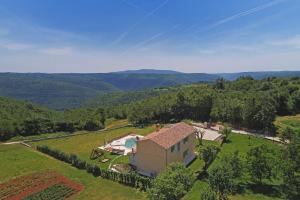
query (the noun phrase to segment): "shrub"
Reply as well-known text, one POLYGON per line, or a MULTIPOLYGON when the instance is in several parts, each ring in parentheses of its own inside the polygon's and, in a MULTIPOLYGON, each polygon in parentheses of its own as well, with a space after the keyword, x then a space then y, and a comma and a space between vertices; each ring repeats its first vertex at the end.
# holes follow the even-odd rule
POLYGON ((90 173, 94 176, 97 177, 101 176, 103 178, 118 182, 127 185, 137 188, 138 188, 144 191, 151 187, 152 184, 152 180, 148 178, 144 177, 141 176, 135 173, 125 174, 107 170, 102 170, 97 166, 93 164, 88 163, 85 161, 80 159, 77 155, 73 154, 68 155, 58 150, 52 149, 46 146, 37 146, 37 150, 41 152, 49 155, 59 160, 66 162, 79 169, 84 169, 88 172, 86 173, 90 173))

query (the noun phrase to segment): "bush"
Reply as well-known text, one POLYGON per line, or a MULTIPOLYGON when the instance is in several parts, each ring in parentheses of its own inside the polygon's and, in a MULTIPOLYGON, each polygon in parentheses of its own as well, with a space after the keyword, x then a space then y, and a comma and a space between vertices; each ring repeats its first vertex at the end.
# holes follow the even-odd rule
POLYGON ((49 155, 59 160, 66 162, 79 169, 84 169, 95 177, 99 177, 100 176, 103 178, 118 182, 127 185, 137 188, 144 191, 151 187, 153 181, 149 178, 143 177, 135 173, 125 174, 107 170, 102 170, 97 166, 93 164, 88 163, 85 161, 80 159, 77 155, 73 154, 68 155, 63 152, 59 151, 60 150, 51 149, 47 146, 37 146, 37 150, 41 152, 49 155))

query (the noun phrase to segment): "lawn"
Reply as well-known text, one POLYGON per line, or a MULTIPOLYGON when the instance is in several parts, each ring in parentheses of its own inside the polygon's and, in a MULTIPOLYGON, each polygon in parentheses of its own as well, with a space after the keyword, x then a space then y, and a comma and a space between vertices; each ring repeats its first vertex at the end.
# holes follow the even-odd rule
POLYGON ((128 125, 129 123, 127 119, 117 120, 116 120, 112 118, 108 119, 105 121, 105 128, 109 129, 119 127, 128 125))
MULTIPOLYGON (((154 131, 154 127, 149 126, 142 129, 138 128, 130 127, 126 127, 118 129, 108 131, 96 132, 98 131, 87 133, 89 134, 79 135, 75 136, 66 138, 54 139, 36 142, 31 143, 35 146, 38 145, 46 145, 53 149, 57 149, 63 152, 68 153, 73 153, 75 154, 84 160, 88 161, 88 162, 96 164, 102 168, 107 168, 110 162, 103 163, 99 162, 99 159, 94 160, 90 160, 90 156, 92 149, 103 145, 105 141, 110 141, 121 136, 132 133, 141 135, 145 135, 154 131)), ((129 161, 128 156, 123 156, 119 158, 113 163, 128 163, 129 161)), ((119 155, 112 154, 107 152, 100 158, 108 158, 111 160, 117 157, 119 155)))
MULTIPOLYGON (((88 133, 88 131, 78 131, 74 133, 63 132, 47 133, 37 135, 25 136, 21 136, 19 135, 9 139, 10 140, 4 141, 7 142, 12 142, 17 141, 30 140, 43 138, 52 137, 62 136, 79 133, 88 133)), ((105 120, 105 128, 108 129, 114 129, 120 127, 125 126, 129 124, 128 120, 126 119, 117 120, 113 118, 112 118, 105 120)))
MULTIPOLYGON (((237 134, 232 133, 229 137, 229 141, 223 145, 223 146, 215 161, 210 166, 209 170, 216 166, 220 164, 221 160, 225 155, 233 152, 238 150, 241 156, 241 157, 245 158, 247 152, 252 148, 263 144, 267 145, 276 151, 280 149, 280 147, 278 144, 274 144, 270 141, 261 138, 251 137, 249 138, 248 136, 237 134)), ((230 199, 235 200, 267 200, 280 199, 279 188, 279 181, 270 182, 265 185, 261 187, 253 186, 249 180, 249 177, 245 176, 242 181, 245 185, 245 190, 239 194, 230 197, 230 199)), ((208 184, 204 181, 197 180, 192 189, 184 198, 184 200, 188 200, 199 199, 204 186, 208 184)), ((196 166, 192 166, 195 164, 192 164, 191 166, 193 170, 196 169, 196 166)), ((198 164, 197 168, 204 165, 198 164)), ((202 163, 204 162, 198 161, 196 163, 202 163)), ((205 142, 204 145, 208 145, 205 142)))
POLYGON ((299 132, 300 132, 300 114, 293 116, 287 116, 277 117, 274 123, 277 129, 277 133, 282 133, 283 130, 288 126, 293 129, 299 132))
POLYGON ((10 142, 19 141, 30 140, 44 138, 49 137, 53 137, 62 136, 69 135, 72 133, 64 132, 58 132, 54 133, 47 133, 38 135, 24 136, 16 136, 4 142, 10 142))
POLYGON ((32 149, 16 144, 14 145, 0 145, 0 183, 5 182, 15 177, 28 174, 35 172, 47 170, 54 170, 61 174, 78 183, 83 184, 85 188, 83 192, 73 198, 76 199, 96 199, 109 200, 142 199, 140 200, 146 199, 146 194, 138 191, 138 190, 107 180, 99 178, 95 178, 84 170, 79 170, 70 166, 70 165, 54 159, 37 152, 32 149))

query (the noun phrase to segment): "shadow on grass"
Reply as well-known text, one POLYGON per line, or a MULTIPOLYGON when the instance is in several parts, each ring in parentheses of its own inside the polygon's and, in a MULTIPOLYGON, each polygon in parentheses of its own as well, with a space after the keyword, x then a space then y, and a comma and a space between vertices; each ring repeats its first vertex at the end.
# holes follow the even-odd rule
POLYGON ((197 173, 197 179, 199 180, 203 180, 207 179, 209 175, 207 171, 203 170, 199 171, 197 173))
POLYGON ((275 197, 279 198, 284 196, 283 195, 281 191, 281 187, 279 185, 261 184, 250 183, 246 184, 239 184, 237 188, 235 193, 238 194, 242 194, 246 192, 246 190, 250 190, 252 193, 257 194, 263 194, 263 195, 275 198, 275 197))

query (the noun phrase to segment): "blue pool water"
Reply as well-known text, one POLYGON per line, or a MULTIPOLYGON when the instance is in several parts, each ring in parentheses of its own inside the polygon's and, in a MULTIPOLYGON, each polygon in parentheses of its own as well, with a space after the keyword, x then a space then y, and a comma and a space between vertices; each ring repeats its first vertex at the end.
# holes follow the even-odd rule
POLYGON ((130 138, 126 140, 125 143, 125 147, 131 149, 136 147, 136 139, 134 138, 130 138))

